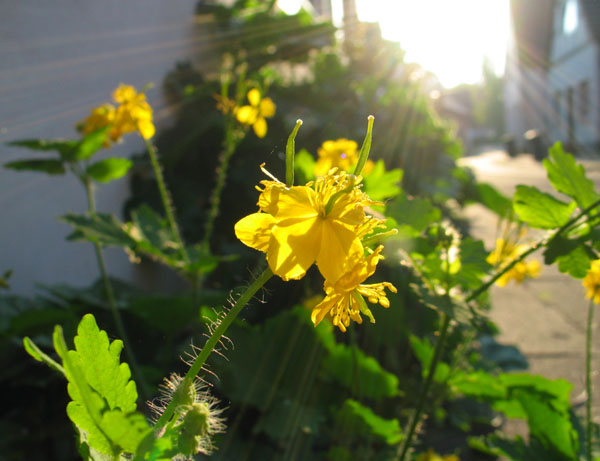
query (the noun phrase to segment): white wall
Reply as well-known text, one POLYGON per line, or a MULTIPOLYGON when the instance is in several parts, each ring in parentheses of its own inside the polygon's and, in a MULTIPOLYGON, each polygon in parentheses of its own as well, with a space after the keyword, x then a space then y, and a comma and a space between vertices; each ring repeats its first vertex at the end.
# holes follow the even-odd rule
MULTIPOLYGON (((91 107, 108 100, 111 92, 120 82, 141 86, 153 81, 157 86, 148 93, 159 127, 168 123, 168 109, 159 89, 164 75, 178 60, 188 58, 195 47, 193 13, 196 0, 57 0, 50 2, 35 0, 0 0, 0 163, 31 156, 30 152, 4 145, 11 140, 40 137, 75 137, 74 123, 86 116, 91 107)), ((83 213, 87 208, 85 192, 72 176, 51 177, 41 174, 21 173, 0 169, 0 274, 7 269, 15 270, 11 279, 12 293, 33 294, 35 282, 46 284, 65 283, 84 287, 99 276, 91 243, 66 243, 70 227, 56 219, 67 212, 83 213)), ((120 214, 123 199, 128 195, 127 179, 122 179, 97 190, 98 211, 120 214)), ((137 269, 133 268, 121 250, 107 250, 109 274, 131 281, 135 279, 137 269)), ((143 150, 141 139, 129 134, 124 143, 111 151, 110 155, 127 155, 143 150)))

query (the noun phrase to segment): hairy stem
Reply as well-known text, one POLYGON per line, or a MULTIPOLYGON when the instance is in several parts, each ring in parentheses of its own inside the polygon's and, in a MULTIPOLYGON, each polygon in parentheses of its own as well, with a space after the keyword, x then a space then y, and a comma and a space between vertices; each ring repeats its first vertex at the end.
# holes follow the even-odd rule
POLYGON ((592 440, 593 436, 592 419, 592 373, 591 366, 592 344, 593 317, 594 309, 593 297, 590 301, 588 309, 586 348, 586 390, 587 394, 586 409, 586 449, 588 461, 592 461, 592 440))
POLYGON ((175 217, 174 209, 170 194, 165 183, 161 165, 160 165, 156 151, 150 140, 144 139, 158 186, 159 192, 165 211, 167 220, 173 237, 179 249, 181 257, 183 258, 184 262, 189 263, 189 258, 178 227, 175 217))
MULTIPOLYGON (((128 361, 131 365, 132 371, 137 381, 140 385, 140 390, 143 398, 145 399, 147 394, 147 384, 142 374, 139 369, 136 358, 128 338, 124 324, 117 308, 112 285, 108 277, 105 263, 102 251, 102 247, 100 243, 95 242, 94 245, 96 257, 100 272, 105 294, 119 335, 123 342, 128 361)), ((96 208, 92 182, 87 178, 83 179, 86 190, 88 202, 88 211, 90 216, 94 216, 96 212, 96 208)))
POLYGON ((443 351, 451 318, 446 314, 442 312, 440 317, 441 323, 439 337, 435 348, 433 357, 429 367, 425 383, 419 395, 416 408, 410 424, 407 436, 404 442, 398 460, 404 461, 407 453, 411 446, 413 438, 423 410, 437 367, 443 351))
MULTIPOLYGON (((257 292, 273 275, 271 269, 267 267, 252 283, 238 299, 222 320, 219 323, 192 364, 185 377, 182 386, 186 386, 191 384, 201 370, 208 357, 232 323, 242 310, 257 292)), ((174 413, 177 403, 175 400, 171 400, 156 423, 155 428, 155 432, 159 432, 170 420, 174 413)))
POLYGON ((222 192, 226 181, 229 163, 231 157, 235 151, 238 143, 233 132, 235 129, 232 123, 228 123, 226 127, 226 134, 223 144, 223 148, 219 156, 219 164, 216 170, 216 175, 217 179, 215 187, 211 196, 210 207, 202 243, 203 248, 208 249, 214 228, 215 221, 219 213, 219 209, 222 192))

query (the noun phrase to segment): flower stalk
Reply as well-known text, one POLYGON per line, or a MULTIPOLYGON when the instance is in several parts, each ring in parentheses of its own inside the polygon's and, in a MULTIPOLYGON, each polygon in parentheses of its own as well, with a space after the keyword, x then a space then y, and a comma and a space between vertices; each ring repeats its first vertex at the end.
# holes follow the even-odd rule
POLYGON ((167 189, 162 171, 155 148, 149 139, 144 139, 147 150, 155 176, 168 223, 173 237, 178 247, 181 256, 186 263, 190 262, 189 257, 186 250, 175 218, 174 209, 169 191, 167 189))
POLYGON ((591 367, 592 345, 593 318, 594 308, 594 299, 592 298, 589 303, 588 310, 586 344, 586 391, 587 395, 586 408, 586 446, 587 460, 592 461, 592 441, 593 437, 592 416, 592 371, 591 367))
MULTIPOLYGON (((252 283, 238 299, 211 335, 189 369, 184 378, 184 386, 191 385, 198 374, 201 370, 207 359, 229 327, 243 309, 256 293, 273 275, 272 271, 267 267, 252 283)), ((169 423, 175 411, 176 402, 171 400, 156 423, 154 432, 158 433, 169 423)))
POLYGON ((442 311, 440 319, 441 324, 438 341, 437 341, 432 360, 429 367, 425 383, 419 395, 417 405, 412 419, 409 428, 407 436, 404 442, 398 460, 404 461, 407 453, 412 444, 412 440, 416 431, 417 426, 420 420, 424 405, 434 378, 436 370, 444 348, 448 330, 451 319, 452 318, 442 311))

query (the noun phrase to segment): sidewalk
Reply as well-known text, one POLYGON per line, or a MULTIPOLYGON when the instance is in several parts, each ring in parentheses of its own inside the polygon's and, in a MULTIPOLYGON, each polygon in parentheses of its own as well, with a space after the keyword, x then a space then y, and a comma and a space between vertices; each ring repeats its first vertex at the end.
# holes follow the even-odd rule
MULTIPOLYGON (((579 414, 584 415, 585 391, 585 345, 588 301, 580 281, 560 273, 555 266, 543 266, 541 276, 537 279, 527 281, 520 286, 512 282, 504 288, 493 287, 491 293, 492 308, 491 318, 500 328, 499 343, 517 345, 529 362, 529 372, 553 379, 564 378, 573 384, 571 400, 579 414)), ((478 181, 490 183, 511 198, 517 184, 533 185, 546 192, 554 191, 547 180, 543 165, 527 154, 512 158, 502 151, 489 151, 477 156, 461 159, 460 163, 473 169, 478 181)), ((470 205, 464 212, 471 221, 473 236, 483 240, 488 249, 493 248, 496 234, 497 217, 481 205, 470 205)), ((596 422, 600 422, 600 307, 595 311, 592 368, 595 372, 593 410, 596 422)), ((587 160, 584 164, 588 175, 600 189, 600 162, 587 160)), ((521 432, 526 426, 509 427, 510 431, 521 432)), ((541 253, 533 256, 543 263, 541 253)))

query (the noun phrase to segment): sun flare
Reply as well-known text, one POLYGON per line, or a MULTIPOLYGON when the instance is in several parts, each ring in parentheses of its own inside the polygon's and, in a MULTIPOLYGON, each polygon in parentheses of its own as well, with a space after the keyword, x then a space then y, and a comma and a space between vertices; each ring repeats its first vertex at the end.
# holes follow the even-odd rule
POLYGON ((483 59, 488 57, 497 73, 503 72, 509 28, 509 4, 508 0, 370 0, 357 0, 358 17, 362 21, 379 22, 383 37, 389 40, 398 41, 406 53, 406 61, 419 63, 426 69, 436 74, 444 87, 451 87, 461 83, 474 83, 480 79, 483 59))

